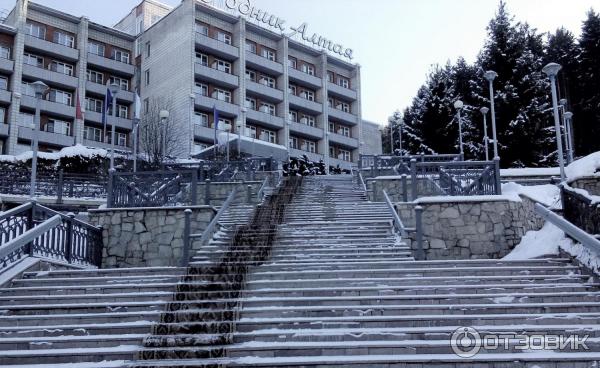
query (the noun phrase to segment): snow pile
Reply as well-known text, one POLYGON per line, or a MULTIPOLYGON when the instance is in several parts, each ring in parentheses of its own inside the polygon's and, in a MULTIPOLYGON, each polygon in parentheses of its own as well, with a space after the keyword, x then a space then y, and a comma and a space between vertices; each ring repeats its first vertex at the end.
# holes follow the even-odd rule
POLYGON ((574 162, 566 168, 566 173, 569 181, 575 180, 579 178, 593 176, 600 176, 600 152, 597 152, 578 160, 574 162))
POLYGON ((565 185, 565 189, 570 190, 568 191, 574 192, 584 197, 589 199, 591 201, 591 205, 595 205, 600 204, 600 196, 593 195, 591 194, 586 190, 578 188, 574 188, 567 185, 565 185))
POLYGON ((549 176, 560 176, 560 168, 515 168, 511 169, 501 169, 501 177, 526 177, 549 176))
POLYGON ((575 243, 571 242, 570 244, 561 245, 561 249, 562 249, 569 254, 574 257, 585 266, 595 273, 596 275, 600 274, 600 255, 589 248, 584 246, 579 243, 575 243))
POLYGON ((530 231, 524 236, 521 242, 509 255, 504 258, 504 260, 525 260, 538 258, 546 256, 555 255, 559 255, 559 247, 569 247, 573 245, 572 241, 565 236, 564 232, 555 226, 547 222, 546 225, 539 231, 530 231))
MULTIPOLYGON (((108 153, 105 149, 91 148, 79 144, 71 147, 63 148, 60 152, 54 153, 38 152, 38 158, 48 160, 58 161, 63 158, 74 157, 92 158, 97 157, 107 157, 108 153)), ((33 153, 32 151, 28 151, 16 156, 10 155, 0 155, 0 162, 7 162, 11 163, 20 162, 25 162, 32 159, 33 153)))
POLYGON ((551 184, 535 186, 523 186, 512 182, 502 185, 502 191, 503 195, 520 198, 521 195, 524 195, 535 201, 540 203, 547 207, 556 208, 560 208, 561 204, 561 195, 560 188, 551 184))

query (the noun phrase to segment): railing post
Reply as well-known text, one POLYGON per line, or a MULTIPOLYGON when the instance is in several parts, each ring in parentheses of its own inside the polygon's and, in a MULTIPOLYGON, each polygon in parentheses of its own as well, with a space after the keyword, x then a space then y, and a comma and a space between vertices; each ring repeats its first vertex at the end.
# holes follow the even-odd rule
POLYGON ((363 155, 361 155, 363 154, 359 155, 358 166, 359 171, 362 170, 362 165, 363 155))
POLYGON ((424 153, 422 153, 420 157, 421 157, 421 162, 425 163, 426 158, 424 153))
POLYGON ((187 267, 189 263, 189 258, 191 246, 191 218, 193 211, 190 209, 186 209, 184 212, 184 225, 183 244, 182 257, 180 261, 180 267, 187 267))
MULTIPOLYGON (((34 221, 35 217, 36 203, 35 201, 32 201, 32 206, 28 214, 27 219, 27 228, 23 232, 33 229, 34 225, 35 225, 34 221)), ((28 250, 29 256, 33 257, 35 252, 33 240, 28 246, 28 250)))
POLYGON ((416 206, 414 210, 415 210, 416 230, 416 238, 417 248, 416 250, 417 260, 425 260, 426 258, 423 245, 423 227, 422 220, 424 209, 422 206, 416 206))
POLYGON ((415 159, 411 159, 411 183, 412 195, 412 199, 415 200, 419 197, 418 196, 417 189, 418 191, 417 182, 417 160, 415 159))
POLYGON ((494 169, 495 174, 496 192, 496 195, 502 195, 501 175, 500 168, 500 158, 494 158, 495 171, 494 169))
POLYGON ((75 217, 76 216, 72 213, 67 213, 68 218, 66 226, 66 233, 65 254, 65 258, 68 264, 72 263, 72 257, 73 235, 73 221, 75 217))
POLYGON ((107 190, 107 207, 109 208, 113 208, 114 206, 114 192, 113 194, 114 186, 114 169, 109 169, 108 183, 107 190))
POLYGON ((190 194, 191 198, 191 203, 192 207, 197 205, 198 187, 198 173, 195 171, 193 171, 192 174, 191 186, 190 190, 191 190, 190 194))
POLYGON ((407 180, 407 176, 408 175, 404 174, 401 176, 402 184, 402 194, 403 202, 408 202, 408 195, 407 180))
POLYGON ((252 204, 252 185, 247 185, 246 190, 247 202, 248 204, 252 204))
POLYGON ((205 205, 210 205, 210 188, 211 182, 208 178, 205 182, 205 186, 204 201, 205 205))
POLYGON ((378 200, 378 183, 375 179, 373 182, 372 180, 372 196, 373 202, 377 202, 378 200))
POLYGON ((64 176, 64 172, 62 168, 59 171, 58 175, 57 190, 57 204, 62 204, 63 202, 63 196, 64 176))

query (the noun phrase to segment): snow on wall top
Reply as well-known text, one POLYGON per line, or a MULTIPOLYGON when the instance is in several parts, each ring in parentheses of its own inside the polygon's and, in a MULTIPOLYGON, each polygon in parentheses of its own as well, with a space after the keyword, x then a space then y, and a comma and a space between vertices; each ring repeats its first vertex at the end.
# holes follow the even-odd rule
POLYGON ((580 159, 574 162, 566 168, 566 172, 569 182, 583 177, 596 176, 600 176, 600 152, 597 152, 590 155, 580 159))
MULTIPOLYGON (((91 148, 79 144, 74 146, 64 148, 60 151, 55 153, 38 152, 38 157, 41 159, 54 160, 58 160, 62 158, 79 156, 89 158, 98 156, 103 157, 107 157, 108 153, 105 149, 91 148)), ((0 155, 0 162, 23 162, 32 159, 33 151, 29 151, 16 156, 10 155, 0 155)))

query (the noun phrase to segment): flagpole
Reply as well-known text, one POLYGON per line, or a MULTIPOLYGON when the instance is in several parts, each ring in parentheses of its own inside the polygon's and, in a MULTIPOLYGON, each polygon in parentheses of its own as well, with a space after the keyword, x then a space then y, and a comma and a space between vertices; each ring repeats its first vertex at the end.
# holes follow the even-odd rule
POLYGON ((139 124, 139 119, 135 119, 134 122, 134 128, 133 133, 134 143, 133 152, 134 156, 133 161, 134 161, 133 166, 133 172, 137 172, 138 144, 139 124))

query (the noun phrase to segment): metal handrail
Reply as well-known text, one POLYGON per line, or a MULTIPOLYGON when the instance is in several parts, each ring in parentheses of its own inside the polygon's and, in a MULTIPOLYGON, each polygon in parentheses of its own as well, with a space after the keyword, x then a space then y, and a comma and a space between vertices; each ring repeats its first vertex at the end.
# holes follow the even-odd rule
POLYGON ((358 170, 358 175, 360 180, 360 184, 361 184, 366 195, 368 193, 368 189, 361 172, 359 171, 358 170))
POLYGON ((29 202, 24 204, 7 211, 0 213, 0 221, 3 221, 7 219, 23 212, 29 210, 33 207, 33 202, 29 202))
POLYGON ((263 183, 257 194, 258 200, 261 201, 264 197, 264 193, 268 184, 269 180, 268 176, 263 182, 263 183))
POLYGON ((542 205, 538 203, 535 206, 535 212, 545 220, 551 223, 579 242, 585 247, 590 249, 600 254, 600 241, 594 237, 560 216, 551 211, 542 205))
POLYGON ((396 211, 393 204, 390 199, 389 196, 385 190, 383 190, 385 201, 392 214, 393 218, 394 226, 398 232, 401 236, 406 237, 407 235, 407 230, 402 221, 400 217, 396 211))
POLYGON ((36 239, 43 235, 50 230, 57 227, 61 224, 62 220, 60 215, 55 215, 41 224, 29 230, 0 247, 0 259, 3 259, 8 256, 12 253, 22 248, 31 243, 36 239))

